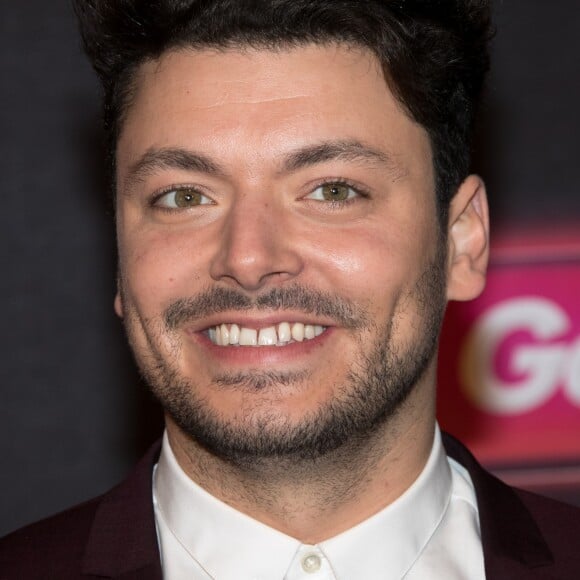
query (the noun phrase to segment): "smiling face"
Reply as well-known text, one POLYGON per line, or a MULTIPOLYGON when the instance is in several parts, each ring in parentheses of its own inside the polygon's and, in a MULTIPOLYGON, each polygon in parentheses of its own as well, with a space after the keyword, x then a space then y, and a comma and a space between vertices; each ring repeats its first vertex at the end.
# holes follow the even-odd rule
POLYGON ((446 253, 438 228, 431 152, 427 133, 404 113, 388 88, 377 60, 367 51, 334 46, 305 46, 285 50, 175 51, 141 67, 117 149, 120 276, 116 309, 123 318, 139 365, 168 413, 170 423, 224 456, 322 453, 353 438, 363 438, 395 413, 410 392, 421 393, 424 419, 431 424, 435 345, 445 301, 446 253))

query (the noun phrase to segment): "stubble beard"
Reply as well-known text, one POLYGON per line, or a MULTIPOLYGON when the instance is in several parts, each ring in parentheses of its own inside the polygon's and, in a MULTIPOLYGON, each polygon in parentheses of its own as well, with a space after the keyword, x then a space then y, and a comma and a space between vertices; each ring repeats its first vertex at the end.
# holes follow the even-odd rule
MULTIPOLYGON (((395 342, 398 319, 394 317, 381 328, 374 328, 365 313, 358 312, 360 321, 365 321, 365 330, 376 337, 373 347, 365 353, 359 340, 359 355, 341 385, 336 385, 334 398, 323 406, 304 415, 298 423, 278 412, 246 408, 234 421, 225 417, 201 396, 194 380, 181 375, 176 365, 158 353, 153 352, 153 359, 138 358, 138 364, 152 392, 175 423, 194 443, 203 447, 210 453, 233 465, 246 468, 259 463, 302 463, 316 461, 341 449, 364 449, 365 444, 378 430, 395 417, 421 380, 437 352, 437 343, 446 302, 445 295, 444 256, 439 255, 427 268, 405 300, 410 300, 420 312, 420 323, 411 342, 401 345, 395 342)), ((242 390, 254 397, 272 393, 289 385, 308 382, 309 378, 306 373, 280 373, 260 370, 249 373, 223 375, 216 380, 217 388, 242 390)), ((281 300, 284 304, 309 303, 328 299, 304 289, 288 289, 281 300)), ((208 292, 203 302, 221 304, 225 295, 227 304, 219 306, 225 309, 234 298, 222 293, 213 300, 208 292)), ((166 326, 176 325, 167 321, 183 308, 174 304, 166 313, 166 326)), ((321 310, 331 310, 333 305, 318 303, 321 310)), ((305 388, 316 388, 316 384, 307 384, 305 388)))

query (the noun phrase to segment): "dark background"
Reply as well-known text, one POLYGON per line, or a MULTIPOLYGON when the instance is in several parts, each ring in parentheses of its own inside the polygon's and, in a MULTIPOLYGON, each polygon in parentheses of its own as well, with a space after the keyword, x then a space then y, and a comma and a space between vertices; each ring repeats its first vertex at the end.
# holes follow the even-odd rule
MULTIPOLYGON (((114 227, 104 198, 98 84, 81 52, 68 0, 1 0, 0 9, 0 282, 1 358, 0 451, 0 534, 103 491, 120 479, 147 445, 160 433, 160 415, 139 380, 112 308, 115 272, 114 227)), ((580 1, 508 0, 497 5, 494 65, 478 143, 476 169, 485 176, 490 192, 493 219, 500 228, 517 228, 571 221, 580 217, 580 167, 577 144, 580 125, 580 1)))

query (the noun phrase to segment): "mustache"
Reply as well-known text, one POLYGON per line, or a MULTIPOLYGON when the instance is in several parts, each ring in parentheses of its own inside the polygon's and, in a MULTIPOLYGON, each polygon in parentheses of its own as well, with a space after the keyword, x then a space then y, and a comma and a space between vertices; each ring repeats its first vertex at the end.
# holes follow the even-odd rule
POLYGON ((166 328, 171 331, 175 330, 182 325, 203 317, 211 316, 232 310, 247 311, 283 310, 287 309, 298 310, 306 314, 330 318, 346 328, 358 329, 368 325, 368 317, 365 312, 350 301, 338 296, 296 285, 283 288, 274 288, 267 292, 256 297, 250 297, 242 292, 229 288, 216 287, 208 289, 193 297, 183 298, 177 300, 167 307, 164 313, 164 320, 166 328))

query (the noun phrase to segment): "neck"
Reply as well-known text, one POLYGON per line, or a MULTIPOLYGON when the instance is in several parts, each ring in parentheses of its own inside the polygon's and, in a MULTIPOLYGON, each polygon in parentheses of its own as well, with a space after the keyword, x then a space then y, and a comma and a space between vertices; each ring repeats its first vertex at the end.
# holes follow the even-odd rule
POLYGON ((170 444, 180 466, 191 479, 217 498, 255 519, 307 544, 315 544, 334 536, 352 527, 376 513, 394 501, 414 482, 426 463, 432 446, 434 427, 434 415, 431 408, 428 421, 423 405, 412 405, 407 401, 405 408, 365 440, 345 445, 321 458, 308 460, 292 458, 259 459, 241 466, 222 460, 191 439, 168 418, 167 428, 170 444))

